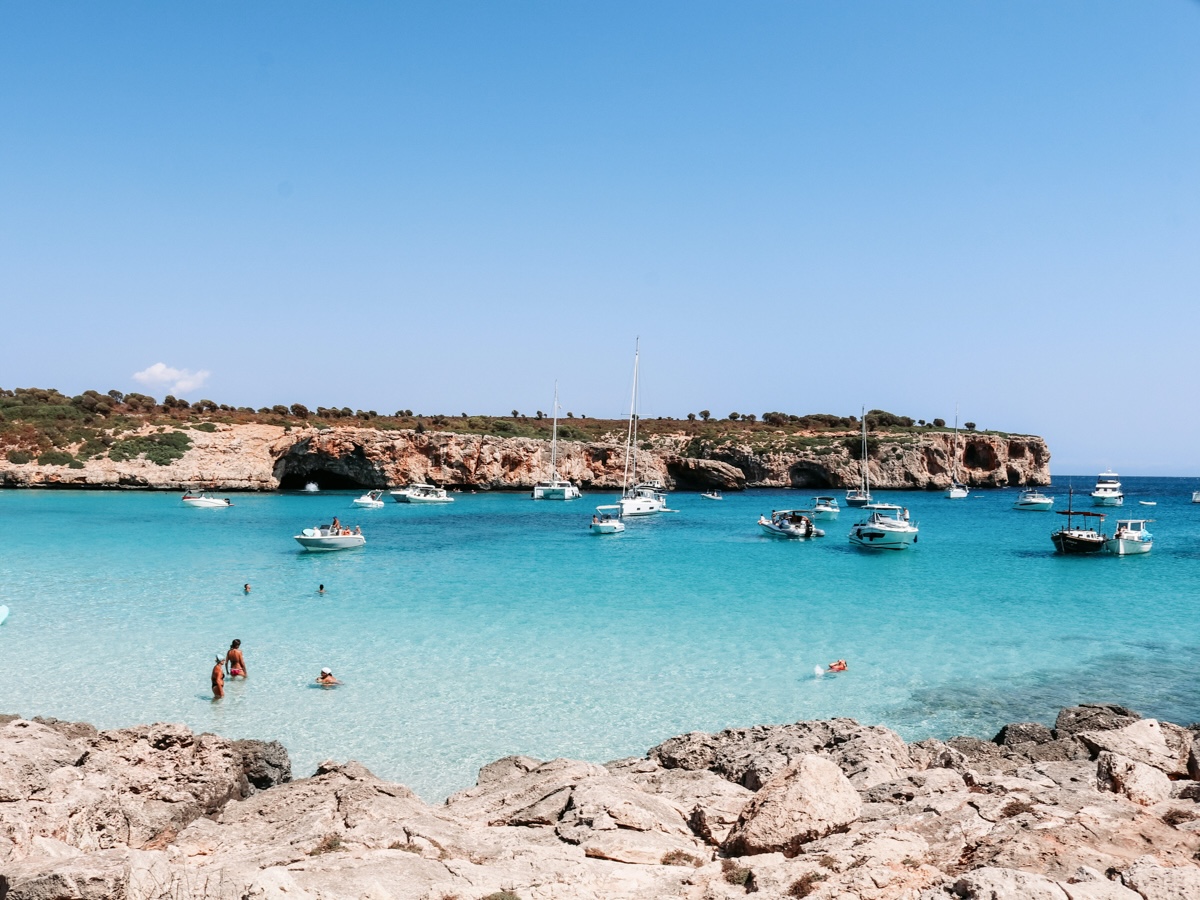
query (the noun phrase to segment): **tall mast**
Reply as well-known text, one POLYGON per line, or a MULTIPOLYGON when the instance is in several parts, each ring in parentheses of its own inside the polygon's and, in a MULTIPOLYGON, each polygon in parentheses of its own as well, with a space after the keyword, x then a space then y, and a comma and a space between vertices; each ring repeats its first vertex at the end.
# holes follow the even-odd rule
POLYGON ((959 408, 956 402, 956 407, 954 433, 954 437, 952 455, 952 482, 958 483, 957 470, 958 426, 959 408))
POLYGON ((631 456, 633 461, 633 474, 636 479, 636 410, 638 379, 638 369, 640 349, 640 336, 635 343, 635 359, 633 373, 633 386, 631 399, 629 427, 627 437, 627 442, 623 480, 623 493, 628 486, 629 480, 631 456))
POLYGON ((861 450, 862 462, 862 478, 863 492, 869 496, 869 471, 868 456, 867 425, 865 411, 865 406, 862 406, 862 446, 861 450))
POLYGON ((557 481, 558 479, 556 464, 557 422, 558 404, 557 385, 557 381, 555 381, 554 396, 553 421, 552 442, 552 458, 551 481, 557 481))

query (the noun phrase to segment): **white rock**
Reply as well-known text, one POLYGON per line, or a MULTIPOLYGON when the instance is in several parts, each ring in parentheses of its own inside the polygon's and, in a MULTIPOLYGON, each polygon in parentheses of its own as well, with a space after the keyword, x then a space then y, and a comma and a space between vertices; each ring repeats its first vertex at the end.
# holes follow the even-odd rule
POLYGON ((1043 876, 1019 870, 989 867, 984 867, 968 873, 957 880, 954 885, 954 893, 965 900, 1068 900, 1063 887, 1043 876))
POLYGON ((1118 754, 1105 751, 1100 754, 1097 763, 1097 785, 1099 789, 1118 793, 1143 806, 1151 806, 1171 797, 1171 782, 1161 769, 1133 760, 1118 754))

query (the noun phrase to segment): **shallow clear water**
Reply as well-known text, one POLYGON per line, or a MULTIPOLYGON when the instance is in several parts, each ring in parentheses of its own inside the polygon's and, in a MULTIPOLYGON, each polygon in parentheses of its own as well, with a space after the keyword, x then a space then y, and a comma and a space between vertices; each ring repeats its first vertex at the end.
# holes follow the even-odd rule
POLYGON ((643 752, 668 736, 686 731, 844 715, 889 725, 909 739, 965 733, 989 736, 1007 720, 1051 720, 1059 705, 1109 699, 1179 723, 1200 719, 1200 697, 1190 686, 1200 660, 1200 505, 1191 505, 1191 479, 1128 479, 1126 507, 1109 515, 1153 516, 1156 546, 1148 558, 1062 558, 1048 541, 1061 516, 1010 510, 1017 490, 975 492, 963 502, 928 493, 877 494, 909 507, 922 532, 912 552, 873 554, 851 548, 845 536, 856 514, 844 509, 823 540, 790 543, 760 535, 755 519, 774 508, 808 505, 799 491, 752 491, 713 503, 694 494, 672 494, 673 514, 631 521, 623 536, 592 537, 585 527, 595 504, 614 500, 606 493, 567 503, 533 502, 525 495, 458 495, 453 505, 351 510, 352 493, 235 496, 232 509, 185 509, 174 495, 133 492, 0 491, 0 602, 12 607, 0 643, 10 674, 0 684, 0 710, 89 721, 103 727, 170 720, 233 737, 279 738, 289 747, 298 776, 326 758, 353 758, 433 799, 473 783, 478 766, 509 753, 604 760, 643 752), (291 534, 334 516, 363 526, 368 546, 330 555, 301 553, 291 534), (207 686, 212 659, 240 637, 252 676, 214 704, 207 686), (813 669, 841 656, 849 661, 849 673, 817 679, 813 669), (310 684, 322 665, 346 682, 332 691, 310 684))

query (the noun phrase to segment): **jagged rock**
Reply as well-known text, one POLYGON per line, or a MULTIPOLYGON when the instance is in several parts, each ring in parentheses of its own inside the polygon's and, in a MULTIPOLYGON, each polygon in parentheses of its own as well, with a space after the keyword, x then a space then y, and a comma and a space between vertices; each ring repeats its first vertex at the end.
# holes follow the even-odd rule
POLYGON ((1102 751, 1097 759, 1097 782, 1100 789, 1118 793, 1143 806, 1151 806, 1171 797, 1172 791, 1169 778, 1159 769, 1108 751, 1102 751))
POLYGON ((1174 725, 1162 724, 1152 719, 1144 719, 1115 730, 1079 732, 1076 737, 1085 744, 1094 756, 1106 751, 1155 768, 1169 775, 1181 776, 1187 774, 1189 756, 1192 744, 1191 733, 1174 725))
POLYGON ((657 795, 670 802, 685 815, 691 831, 706 842, 715 846, 722 844, 752 795, 751 791, 706 770, 667 769, 648 759, 630 759, 607 764, 606 768, 615 775, 628 780, 644 790, 657 795))
POLYGON ((589 779, 611 777, 604 767, 589 763, 563 759, 556 759, 541 764, 523 774, 511 773, 508 777, 497 778, 490 770, 486 776, 482 772, 476 787, 452 795, 446 802, 447 812, 459 817, 485 821, 490 824, 505 824, 515 815, 521 814, 535 804, 565 787, 572 787, 589 779))
POLYGON ((1002 728, 993 740, 997 744, 1008 746, 1030 743, 1040 744, 1048 742, 1054 739, 1054 735, 1048 727, 1040 723, 1010 723, 1002 728))
POLYGON ((826 758, 811 754, 802 757, 769 781, 756 793, 743 812, 723 848, 732 855, 749 855, 761 853, 781 852, 793 857, 803 844, 847 827, 859 817, 862 807, 860 797, 841 770, 826 758))
POLYGON ((1063 708, 1057 715, 1054 731, 1056 737, 1063 737, 1085 731, 1102 731, 1122 728, 1140 719, 1140 715, 1133 710, 1113 704, 1083 704, 1078 706, 1063 708))
POLYGON ((267 742, 247 739, 233 742, 234 748, 241 756, 243 772, 247 782, 247 787, 243 794, 248 795, 255 790, 265 790, 271 787, 291 781, 292 777, 290 757, 285 747, 278 741, 267 742))
POLYGON ((1007 868, 983 867, 961 877, 954 883, 954 893, 965 900, 1067 900, 1067 895, 1062 887, 1049 879, 1037 874, 1007 868))
POLYGON ((1194 900, 1200 896, 1200 870, 1194 866, 1186 867, 1164 867, 1155 857, 1147 855, 1140 858, 1122 874, 1122 881, 1124 885, 1136 891, 1145 900, 1194 900))
POLYGON ((740 469, 725 462, 707 459, 678 458, 667 461, 667 470, 675 481, 676 486, 681 489, 700 489, 743 490, 746 486, 746 474, 740 469))

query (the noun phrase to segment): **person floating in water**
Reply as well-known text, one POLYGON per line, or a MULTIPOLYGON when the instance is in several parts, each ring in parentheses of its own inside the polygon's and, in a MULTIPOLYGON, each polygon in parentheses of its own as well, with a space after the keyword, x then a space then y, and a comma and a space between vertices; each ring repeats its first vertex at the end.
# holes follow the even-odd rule
POLYGON ((325 594, 325 589, 323 584, 319 584, 318 590, 317 593, 321 595, 325 594))
POLYGON ((322 668, 320 674, 316 680, 316 683, 323 685, 337 685, 341 683, 334 676, 330 668, 322 668))
POLYGON ((243 588, 244 594, 251 594, 251 586, 249 583, 245 583, 243 588))
POLYGON ((211 675, 211 682, 214 699, 220 699, 224 697, 224 681, 225 677, 224 668, 224 660, 218 654, 211 675))
POLYGON ((844 659, 840 659, 828 665, 828 670, 832 672, 841 672, 847 670, 847 664, 844 659))
POLYGON ((233 639, 225 660, 228 674, 231 677, 240 677, 245 678, 248 674, 243 654, 240 648, 241 643, 240 639, 233 639))

